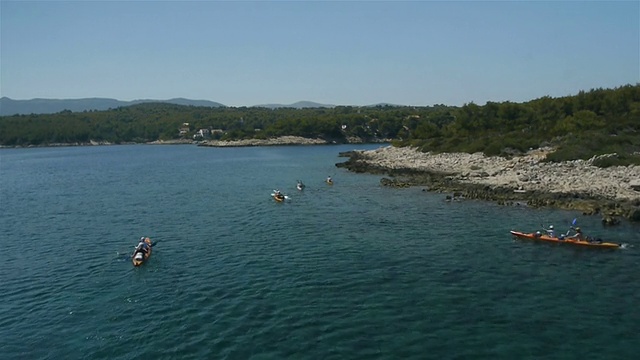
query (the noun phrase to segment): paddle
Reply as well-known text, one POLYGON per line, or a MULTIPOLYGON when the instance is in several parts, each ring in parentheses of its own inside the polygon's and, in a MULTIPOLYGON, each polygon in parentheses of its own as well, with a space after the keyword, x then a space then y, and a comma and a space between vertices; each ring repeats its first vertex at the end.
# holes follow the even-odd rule
POLYGON ((567 234, 564 234, 565 237, 568 236, 571 230, 574 230, 574 226, 575 226, 577 222, 577 218, 574 218, 572 222, 571 223, 570 229, 565 233, 567 234))

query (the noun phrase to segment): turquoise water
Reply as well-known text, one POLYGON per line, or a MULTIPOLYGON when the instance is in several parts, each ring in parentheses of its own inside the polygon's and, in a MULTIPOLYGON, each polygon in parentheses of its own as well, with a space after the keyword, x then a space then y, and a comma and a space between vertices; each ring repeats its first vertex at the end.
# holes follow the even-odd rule
POLYGON ((444 195, 424 192, 420 188, 398 189, 380 187, 380 176, 350 173, 336 167, 338 152, 377 145, 240 148, 129 145, 125 146, 14 149, 0 150, 0 359, 329 359, 634 359, 640 351, 640 227, 628 224, 604 229, 598 219, 567 211, 500 206, 481 201, 444 202, 444 195), (509 230, 538 230, 541 223, 567 228, 574 217, 589 234, 631 245, 625 250, 586 249, 511 239, 509 230), (134 269, 128 256, 139 237, 145 235, 158 242, 148 263, 134 269), (285 203, 275 203, 269 195, 277 187, 290 197, 285 203), (295 190, 296 180, 303 180, 308 187, 302 192, 295 190), (323 183, 328 174, 336 180, 332 187, 323 183))

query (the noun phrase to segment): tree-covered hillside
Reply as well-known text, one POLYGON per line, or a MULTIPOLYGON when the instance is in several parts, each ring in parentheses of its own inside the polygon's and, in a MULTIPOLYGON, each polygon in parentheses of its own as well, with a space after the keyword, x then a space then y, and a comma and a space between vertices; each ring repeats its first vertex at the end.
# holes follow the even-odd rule
POLYGON ((63 111, 56 114, 0 116, 0 144, 6 146, 46 145, 56 143, 85 143, 91 140, 117 143, 190 138, 200 129, 221 130, 212 132, 214 138, 228 139, 263 138, 292 135, 314 138, 318 137, 341 143, 357 138, 367 141, 390 139, 398 146, 415 145, 426 151, 443 152, 483 152, 489 155, 509 155, 544 146, 553 146, 558 150, 548 158, 555 161, 590 157, 599 154, 616 152, 620 156, 608 159, 611 164, 637 162, 640 154, 640 84, 623 86, 613 89, 594 89, 571 96, 557 98, 545 97, 522 103, 503 102, 499 103, 489 102, 484 105, 469 104, 459 107, 440 105, 424 107, 377 106, 371 107, 340 106, 333 108, 314 108, 300 109, 288 108, 226 107, 214 108, 155 103, 148 103, 102 111, 80 112, 63 111))
POLYGON ((483 152, 488 155, 509 155, 544 146, 552 146, 557 150, 547 158, 552 161, 560 161, 574 159, 586 159, 596 155, 608 153, 617 153, 618 157, 611 157, 606 165, 622 164, 631 162, 640 164, 640 84, 623 86, 615 89, 595 89, 572 96, 557 98, 544 97, 524 103, 495 103, 489 102, 483 106, 469 103, 454 111, 455 118, 452 122, 439 126, 429 121, 421 121, 407 138, 397 143, 401 145, 411 145, 418 146, 425 151, 448 152, 483 152))

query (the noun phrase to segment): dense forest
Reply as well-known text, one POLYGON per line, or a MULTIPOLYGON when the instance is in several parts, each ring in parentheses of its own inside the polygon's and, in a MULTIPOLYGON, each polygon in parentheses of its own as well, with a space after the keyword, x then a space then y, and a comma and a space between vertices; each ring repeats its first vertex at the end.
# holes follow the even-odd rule
POLYGON ((344 106, 305 109, 283 108, 272 109, 256 107, 200 107, 158 103, 147 103, 101 111, 72 112, 67 110, 54 114, 13 115, 0 117, 0 145, 7 146, 45 145, 59 143, 86 143, 90 141, 117 143, 143 142, 184 138, 192 139, 199 129, 211 130, 211 138, 225 140, 255 138, 266 138, 291 135, 313 138, 321 138, 338 143, 345 143, 357 138, 366 142, 388 140, 399 146, 416 146, 424 151, 445 152, 483 152, 488 155, 516 155, 532 148, 552 146, 557 149, 548 159, 552 161, 587 158, 604 153, 617 153, 618 157, 610 157, 602 160, 601 166, 635 163, 640 165, 640 84, 623 86, 613 89, 595 89, 580 92, 576 95, 556 98, 544 97, 523 103, 503 102, 487 102, 484 106, 471 103, 459 107, 440 105, 425 107, 383 106, 366 107, 344 106))

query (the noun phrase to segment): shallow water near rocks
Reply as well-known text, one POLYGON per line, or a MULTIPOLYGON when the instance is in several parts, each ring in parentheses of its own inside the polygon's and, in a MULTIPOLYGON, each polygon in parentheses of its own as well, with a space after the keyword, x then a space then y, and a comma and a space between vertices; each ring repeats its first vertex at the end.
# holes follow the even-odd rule
POLYGON ((379 145, 304 146, 237 148, 126 145, 122 146, 20 149, 0 150, 0 358, 15 359, 204 359, 271 359, 294 358, 329 359, 452 359, 475 358, 508 359, 631 359, 640 352, 640 310, 640 226, 627 223, 604 229, 597 218, 562 210, 507 207, 480 201, 445 202, 445 195, 426 192, 419 188, 399 189, 380 187, 380 176, 351 173, 335 167, 340 151, 375 148, 379 145), (624 250, 587 249, 512 239, 508 230, 535 231, 545 224, 567 229, 574 218, 588 234, 630 245, 624 250), (128 256, 139 237, 145 235, 158 242, 148 263, 134 269, 128 256), (290 197, 285 203, 276 203, 269 195, 278 188, 290 197), (302 193, 295 188, 297 179, 307 184, 302 193), (329 174, 336 181, 332 187, 323 182, 329 174))

